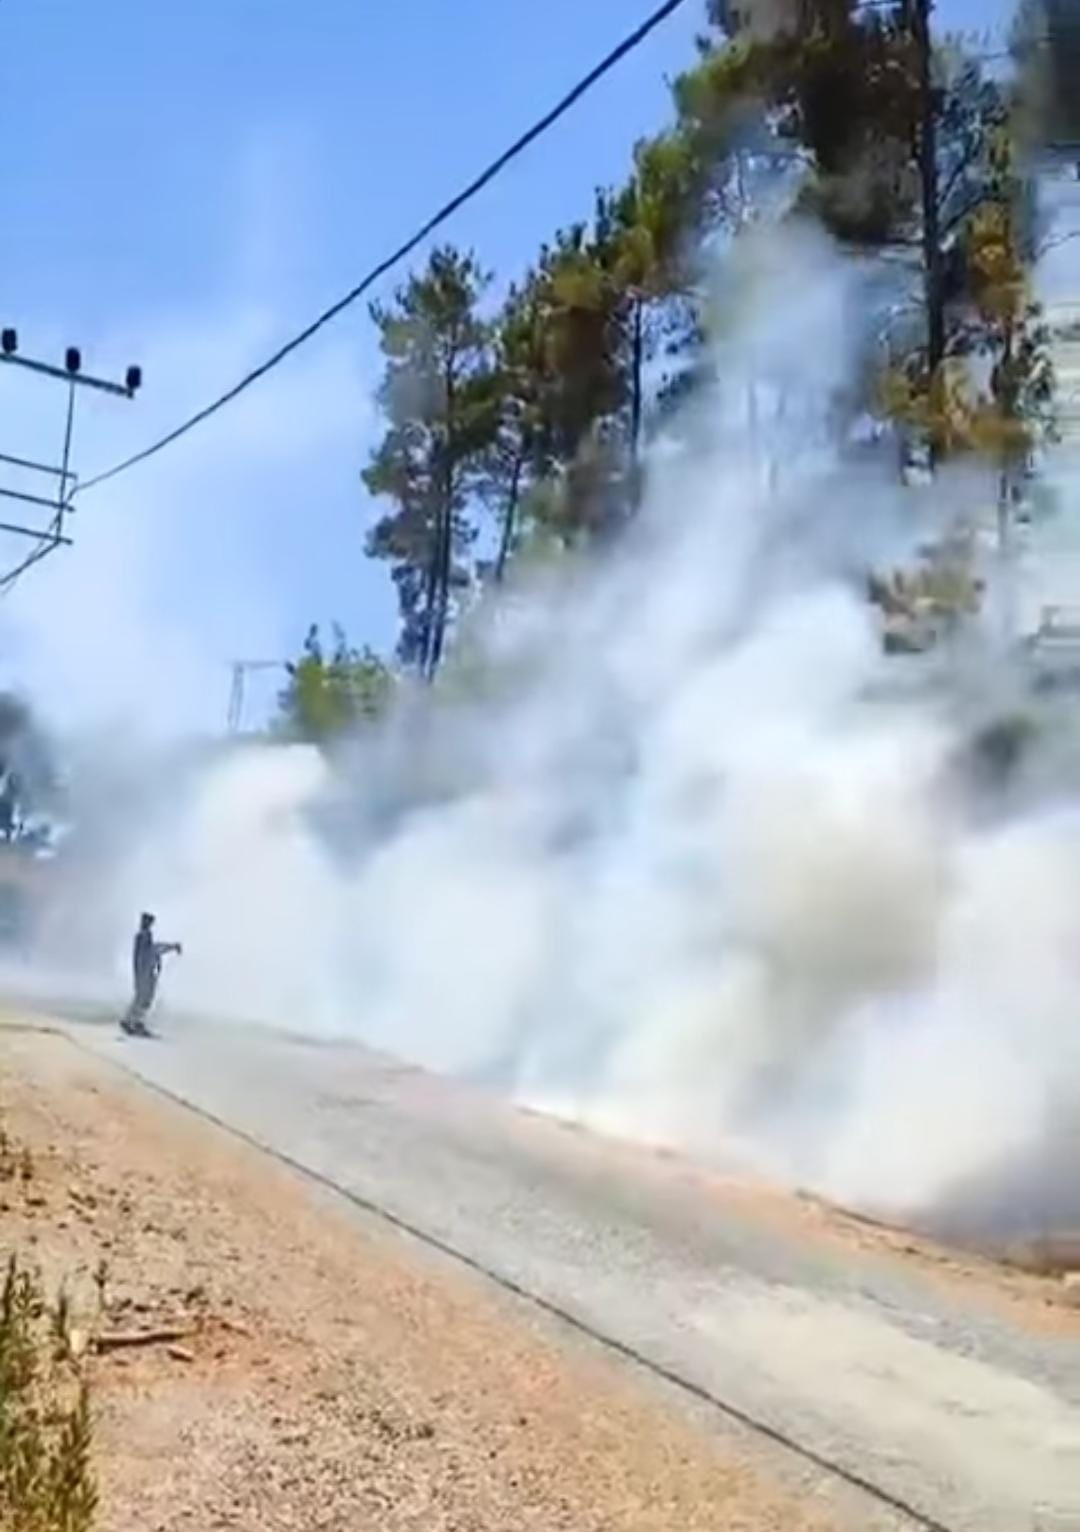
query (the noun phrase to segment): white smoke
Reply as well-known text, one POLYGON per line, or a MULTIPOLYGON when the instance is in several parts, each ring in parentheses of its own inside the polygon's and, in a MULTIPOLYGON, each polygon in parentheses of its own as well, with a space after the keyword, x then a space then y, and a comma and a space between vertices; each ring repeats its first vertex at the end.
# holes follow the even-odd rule
POLYGON ((70 954, 113 953, 121 976, 133 915, 148 905, 186 953, 166 978, 172 1006, 364 1040, 437 1069, 468 1073, 599 1126, 710 1157, 747 1156, 772 1172, 851 1201, 911 1215, 976 1209, 1001 1222, 1039 1186, 1048 1216, 1065 1216, 1043 1169, 1062 1153, 1060 1127, 1080 1103, 1080 812, 1062 770, 991 820, 957 779, 953 758, 983 713, 997 655, 887 660, 857 576, 871 563, 910 551, 923 525, 944 526, 971 486, 900 492, 889 460, 839 463, 829 445, 838 398, 851 371, 863 285, 813 238, 772 236, 751 255, 756 287, 741 328, 720 338, 717 388, 684 432, 687 446, 658 451, 647 510, 635 535, 598 566, 519 588, 483 620, 480 667, 488 701, 411 702, 337 770, 310 749, 250 745, 195 757, 183 770, 90 784, 67 895, 53 912, 52 938, 70 954), (761 438, 749 436, 745 403, 751 388, 761 438))

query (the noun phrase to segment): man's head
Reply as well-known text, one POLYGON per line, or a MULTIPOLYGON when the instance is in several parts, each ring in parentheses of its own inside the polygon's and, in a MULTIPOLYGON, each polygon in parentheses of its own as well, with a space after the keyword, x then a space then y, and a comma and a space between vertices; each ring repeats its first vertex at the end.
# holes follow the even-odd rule
POLYGON ((143 912, 140 918, 140 929, 144 931, 148 931, 152 930, 155 921, 155 917, 152 913, 143 912))

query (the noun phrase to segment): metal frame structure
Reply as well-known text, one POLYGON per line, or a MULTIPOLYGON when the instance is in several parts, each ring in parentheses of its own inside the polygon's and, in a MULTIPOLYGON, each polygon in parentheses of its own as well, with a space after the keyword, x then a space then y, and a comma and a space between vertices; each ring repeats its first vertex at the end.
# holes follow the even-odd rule
POLYGON ((227 717, 227 728, 230 735, 239 734, 243 717, 246 675, 250 672, 260 672, 272 670, 289 671, 288 661, 278 660, 240 660, 232 663, 232 678, 227 717))
POLYGON ((13 329, 5 329, 0 337, 0 362, 66 383, 68 392, 62 455, 60 465, 40 462, 10 453, 0 452, 0 464, 58 481, 55 496, 34 493, 0 482, 0 497, 51 511, 53 516, 46 528, 12 522, 0 522, 0 531, 32 539, 37 546, 22 562, 0 577, 0 593, 8 590, 25 570, 58 547, 71 545, 73 539, 65 533, 65 518, 72 509, 72 499, 79 480, 70 466, 77 386, 89 387, 119 397, 133 399, 142 382, 141 368, 130 366, 122 383, 82 372, 81 353, 75 348, 68 348, 63 367, 19 354, 17 334, 13 329))

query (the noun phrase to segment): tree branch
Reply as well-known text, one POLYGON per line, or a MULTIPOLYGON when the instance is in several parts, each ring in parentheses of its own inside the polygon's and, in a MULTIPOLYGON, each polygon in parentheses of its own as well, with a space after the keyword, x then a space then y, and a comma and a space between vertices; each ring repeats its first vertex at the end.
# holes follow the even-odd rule
POLYGON ((984 190, 971 199, 951 217, 943 222, 941 228, 942 238, 952 233, 969 217, 981 207, 995 200, 993 194, 984 190))
POLYGON ((954 167, 945 186, 941 189, 939 201, 944 214, 951 198, 958 188, 966 172, 972 168, 978 157, 981 146, 978 140, 973 138, 968 144, 966 153, 962 155, 959 161, 954 167))
POLYGON ((1041 259, 1050 252, 1080 238, 1080 230, 1075 230, 1046 241, 1036 249, 1036 260, 1041 259))

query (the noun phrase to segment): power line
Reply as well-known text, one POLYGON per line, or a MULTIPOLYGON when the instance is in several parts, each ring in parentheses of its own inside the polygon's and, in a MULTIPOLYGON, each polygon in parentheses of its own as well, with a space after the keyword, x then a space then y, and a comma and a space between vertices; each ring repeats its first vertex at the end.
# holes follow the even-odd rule
POLYGON ((371 288, 381 277, 416 250, 430 235, 470 201, 561 118, 609 72, 648 38, 686 0, 666 0, 600 61, 547 112, 391 254, 371 270, 356 286, 323 312, 317 318, 224 393, 149 446, 78 486, 77 493, 87 492, 152 457, 223 408, 288 357, 371 288))
POLYGON ((0 596, 6 596, 22 575, 34 565, 55 551, 61 544, 60 540, 46 533, 50 540, 44 542, 32 553, 0 579, 0 596))

